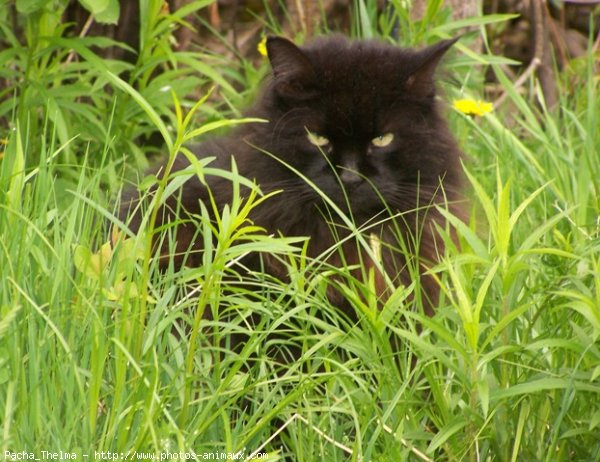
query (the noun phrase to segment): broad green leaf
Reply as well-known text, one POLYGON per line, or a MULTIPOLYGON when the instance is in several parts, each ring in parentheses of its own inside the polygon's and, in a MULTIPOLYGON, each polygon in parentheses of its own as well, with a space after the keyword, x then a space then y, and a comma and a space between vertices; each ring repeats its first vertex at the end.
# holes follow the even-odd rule
POLYGON ((117 24, 120 14, 120 5, 118 0, 109 0, 107 7, 103 10, 97 13, 95 16, 96 21, 103 24, 117 24))
POLYGON ((108 7, 110 0, 79 0, 80 4, 92 14, 95 15, 94 16, 103 11, 108 7))
POLYGON ((47 4, 47 0, 16 0, 16 8, 19 13, 26 14, 30 14, 38 11, 42 9, 47 4))

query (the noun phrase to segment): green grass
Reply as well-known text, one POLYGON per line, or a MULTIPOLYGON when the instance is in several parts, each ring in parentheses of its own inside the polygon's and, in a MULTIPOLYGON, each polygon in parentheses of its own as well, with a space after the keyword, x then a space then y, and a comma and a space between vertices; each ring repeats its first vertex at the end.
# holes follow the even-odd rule
MULTIPOLYGON (((382 311, 371 295, 372 282, 355 280, 348 272, 305 257, 301 239, 263 236, 245 217, 263 198, 255 187, 248 197, 237 196, 215 224, 208 220, 210 204, 197 221, 207 246, 202 267, 158 272, 149 248, 150 234, 131 235, 113 215, 126 164, 141 167, 152 151, 185 156, 185 142, 241 120, 218 101, 240 102, 248 96, 205 69, 219 58, 170 51, 167 25, 176 19, 159 17, 158 2, 145 2, 151 18, 142 27, 146 45, 136 63, 104 62, 90 50, 102 39, 74 40, 68 30, 48 28, 60 19, 35 11, 18 15, 27 33, 22 44, 1 19, 0 24, 8 52, 0 53, 5 86, 0 94, 0 116, 6 121, 0 175, 0 451, 66 451, 89 455, 95 451, 124 452, 269 452, 269 460, 518 461, 600 460, 600 179, 600 100, 593 54, 577 63, 578 73, 560 75, 560 108, 546 109, 535 81, 526 96, 515 90, 499 68, 494 69, 512 107, 473 119, 447 108, 450 123, 465 152, 471 207, 467 223, 448 217, 458 227, 459 243, 447 238, 447 253, 432 273, 438 277, 444 294, 434 317, 426 318, 410 295, 412 288, 397 287, 382 311), (289 275, 287 283, 259 272, 240 280, 235 263, 250 251, 266 252, 279 259, 289 275), (326 285, 337 284, 363 316, 354 326, 327 301, 326 285), (230 351, 228 343, 233 333, 249 335, 242 351, 230 351), (283 367, 272 359, 273 350, 283 357, 300 352, 300 358, 283 367), (160 133, 165 149, 141 144, 153 133, 160 133), (214 84, 221 85, 210 99, 202 100, 190 90, 201 87, 203 97, 214 84), (33 32, 42 24, 55 35, 45 36, 33 32), (122 232, 108 236, 107 221, 122 232), (252 325, 250 315, 260 313, 260 323, 252 325), (70 50, 75 50, 79 59, 67 62, 70 50), (201 317, 206 309, 214 315, 210 321, 201 317), (403 346, 393 355, 396 338, 403 346)), ((391 37, 394 19, 404 26, 403 44, 425 43, 454 30, 433 1, 424 23, 410 24, 400 2, 393 2, 391 13, 378 18, 371 2, 356 2, 354 34, 391 37)), ((501 63, 500 57, 472 56, 467 35, 446 68, 458 85, 445 85, 446 98, 481 93, 481 74, 473 69, 474 62, 501 63)), ((230 64, 228 74, 249 87, 267 67, 230 64)), ((157 203, 173 191, 163 179, 146 216, 150 226, 157 203)), ((198 163, 183 175, 227 174, 198 163)), ((232 188, 248 183, 233 173, 232 188)), ((503 18, 487 17, 472 23, 497 22, 503 18)))

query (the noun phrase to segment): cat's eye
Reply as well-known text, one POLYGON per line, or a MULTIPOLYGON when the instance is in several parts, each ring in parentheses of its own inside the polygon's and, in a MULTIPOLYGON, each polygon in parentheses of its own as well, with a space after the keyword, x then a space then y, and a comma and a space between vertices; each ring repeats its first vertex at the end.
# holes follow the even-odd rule
POLYGON ((323 147, 328 146, 330 142, 329 139, 323 136, 317 134, 310 131, 307 131, 307 137, 310 143, 318 147, 323 147))
POLYGON ((387 133, 376 137, 371 140, 372 145, 376 147, 380 147, 380 148, 388 146, 392 142, 394 138, 394 134, 392 133, 387 133))

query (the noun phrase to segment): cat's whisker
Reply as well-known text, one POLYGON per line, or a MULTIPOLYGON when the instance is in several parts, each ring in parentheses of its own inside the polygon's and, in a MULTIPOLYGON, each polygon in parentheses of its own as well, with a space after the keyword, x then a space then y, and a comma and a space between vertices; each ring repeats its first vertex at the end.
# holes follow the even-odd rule
POLYGON ((281 144, 286 142, 284 135, 289 136, 288 134, 289 132, 288 127, 292 126, 292 131, 298 131, 298 129, 303 127, 298 127, 297 121, 303 118, 302 114, 306 112, 303 108, 292 108, 281 116, 277 121, 274 126, 272 130, 272 135, 277 144, 281 144))

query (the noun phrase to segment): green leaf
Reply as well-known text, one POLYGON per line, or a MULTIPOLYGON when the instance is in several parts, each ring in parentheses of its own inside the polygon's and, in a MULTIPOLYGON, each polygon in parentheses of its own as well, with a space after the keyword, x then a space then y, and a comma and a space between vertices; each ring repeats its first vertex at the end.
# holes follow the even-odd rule
POLYGON ((194 173, 190 173, 188 169, 186 169, 186 173, 182 174, 180 171, 175 174, 170 178, 168 183, 165 188, 159 203, 162 204, 172 195, 180 192, 184 184, 185 183, 194 176, 194 173))
POLYGON ((487 417, 489 412, 489 395, 490 391, 489 388, 489 384, 486 377, 481 377, 477 384, 478 394, 484 417, 488 418, 487 417))
POLYGON ((96 253, 92 253, 92 251, 85 247, 80 245, 75 245, 73 252, 73 260, 77 270, 91 279, 100 280, 105 267, 111 259, 112 251, 110 243, 108 242, 101 246, 99 251, 96 253))
POLYGON ((364 1, 363 0, 359 0, 358 5, 358 13, 362 35, 363 38, 372 38, 374 35, 368 11, 364 1))
POLYGON ((80 0, 80 4, 88 11, 95 16, 99 13, 105 10, 108 6, 110 0, 80 0))
POLYGON ((600 409, 594 413, 590 419, 589 428, 589 430, 592 430, 600 425, 600 409))
POLYGON ((99 23, 106 24, 117 24, 120 12, 119 0, 80 0, 81 5, 93 15, 95 20, 99 23))
POLYGON ((6 205, 15 210, 20 210, 22 206, 23 189, 25 185, 25 157, 21 134, 20 126, 18 123, 16 128, 12 133, 6 151, 6 159, 2 166, 6 165, 10 170, 7 177, 10 178, 8 185, 8 190, 6 194, 6 205))
POLYGON ((507 22, 512 19, 517 18, 521 15, 518 14, 493 14, 489 15, 472 17, 459 20, 455 20, 435 27, 431 32, 432 34, 441 35, 453 33, 457 30, 463 29, 467 27, 480 26, 502 22, 507 22))
POLYGON ((142 191, 146 191, 153 187, 157 185, 159 180, 155 174, 150 174, 146 176, 145 176, 142 181, 138 184, 138 190, 142 191))
POLYGON ((512 322, 517 319, 530 308, 530 304, 525 304, 511 310, 503 317, 500 320, 492 329, 488 334, 485 340, 481 346, 481 350, 484 350, 486 346, 492 342, 503 330, 507 326, 512 322))
POLYGON ((440 430, 432 440, 428 448, 427 449, 427 453, 431 454, 433 452, 446 442, 450 437, 458 432, 464 428, 468 424, 468 420, 461 415, 450 422, 442 428, 440 430))
POLYGON ((90 63, 114 86, 118 88, 130 96, 140 107, 144 111, 155 127, 161 134, 169 151, 171 151, 173 146, 173 139, 168 128, 154 108, 134 87, 109 70, 109 68, 106 64, 103 59, 86 47, 79 44, 75 41, 70 41, 60 38, 56 38, 52 40, 59 45, 72 48, 83 58, 90 63))
POLYGON ((95 15, 96 21, 103 24, 117 24, 120 14, 120 6, 118 0, 110 0, 108 6, 102 11, 95 15))
POLYGON ((510 193, 511 183, 509 178, 503 186, 499 170, 497 167, 497 213, 496 244, 497 250, 503 261, 503 267, 506 262, 512 229, 509 225, 510 201, 510 193))
POLYGON ((486 246, 475 232, 469 228, 469 226, 462 220, 443 207, 436 206, 436 210, 443 215, 457 231, 458 235, 465 239, 465 240, 470 246, 474 253, 484 261, 489 259, 489 253, 486 246))
POLYGON ((563 290, 565 291, 556 291, 555 293, 560 296, 563 296, 571 300, 564 306, 578 312, 590 323, 594 330, 594 336, 600 335, 600 310, 596 304, 594 299, 584 294, 580 294, 579 292, 563 290))
POLYGON ((30 14, 42 9, 47 4, 46 0, 16 0, 16 8, 19 13, 24 14, 30 14))
POLYGON ((500 260, 496 260, 486 275, 480 286, 476 296, 474 311, 473 317, 476 324, 479 324, 480 320, 480 314, 487 296, 490 287, 500 264, 500 260))
POLYGON ((92 252, 84 246, 79 245, 75 245, 73 253, 73 261, 76 269, 81 273, 87 276, 91 276, 93 278, 98 278, 94 270, 90 271, 90 263, 92 256, 92 252))
POLYGON ((535 379, 527 382, 514 385, 508 388, 498 389, 491 394, 491 400, 493 401, 506 399, 521 395, 540 394, 550 390, 570 390, 587 391, 595 393, 600 393, 600 386, 579 381, 575 381, 570 378, 549 378, 535 379))
POLYGON ((11 326, 12 322, 15 318, 18 312, 20 311, 21 307, 20 305, 15 305, 10 308, 7 306, 0 306, 0 338, 8 331, 11 326))
POLYGON ((483 209, 487 219, 490 230, 494 236, 494 240, 497 240, 496 236, 497 228, 497 222, 498 220, 496 211, 492 201, 485 189, 479 182, 470 172, 466 167, 464 171, 474 190, 476 197, 483 209))
POLYGON ((269 122, 263 119, 257 118, 243 118, 241 119, 237 119, 223 120, 211 122, 206 123, 200 127, 191 131, 191 132, 185 134, 184 139, 184 143, 196 137, 208 132, 216 130, 220 128, 232 126, 237 124, 252 123, 264 123, 269 122))
POLYGON ((198 53, 186 52, 177 52, 177 61, 195 70, 199 73, 207 77, 217 85, 223 91, 228 94, 238 95, 238 92, 227 79, 223 77, 222 73, 212 65, 203 61, 206 57, 198 53))

